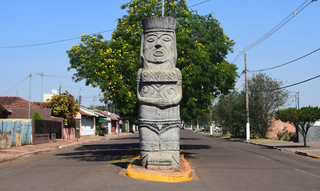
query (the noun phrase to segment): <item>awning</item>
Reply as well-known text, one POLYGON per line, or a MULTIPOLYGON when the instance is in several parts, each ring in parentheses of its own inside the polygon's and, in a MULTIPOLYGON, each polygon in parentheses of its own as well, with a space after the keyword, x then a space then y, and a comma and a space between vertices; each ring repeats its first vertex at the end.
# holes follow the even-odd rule
POLYGON ((109 121, 104 118, 99 118, 98 122, 101 123, 109 123, 111 121, 109 121))

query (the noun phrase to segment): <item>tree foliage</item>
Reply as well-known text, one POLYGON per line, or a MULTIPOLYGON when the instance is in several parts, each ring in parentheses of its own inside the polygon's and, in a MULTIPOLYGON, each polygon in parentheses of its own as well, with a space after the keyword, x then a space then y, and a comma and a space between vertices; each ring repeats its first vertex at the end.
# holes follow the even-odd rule
POLYGON ((258 137, 265 138, 268 132, 274 121, 274 115, 276 110, 277 110, 286 103, 289 97, 289 94, 287 90, 282 89, 271 91, 280 87, 283 83, 275 79, 273 79, 264 73, 258 73, 260 74, 255 74, 248 80, 249 96, 249 102, 250 130, 252 135, 258 137))
MULTIPOLYGON (((95 87, 99 86, 104 93, 106 100, 112 100, 121 116, 130 120, 137 120, 138 106, 136 94, 136 77, 138 69, 141 68, 140 55, 142 27, 141 19, 146 17, 155 16, 160 16, 162 4, 160 0, 133 0, 122 5, 121 8, 127 10, 127 14, 117 20, 117 28, 112 35, 112 39, 106 41, 101 34, 86 35, 82 35, 80 44, 72 46, 67 52, 70 59, 70 65, 67 70, 75 69, 76 73, 72 77, 77 82, 85 79, 86 85, 90 84, 95 87)), ((224 32, 217 19, 213 18, 212 14, 201 16, 195 11, 189 10, 186 4, 185 0, 165 0, 165 16, 169 16, 177 19, 176 36, 178 59, 176 65, 182 72, 183 80, 183 98, 181 102, 181 115, 182 119, 189 120, 207 111, 207 108, 213 98, 234 88, 234 82, 237 75, 236 71, 237 67, 225 61, 226 56, 232 49, 234 42, 224 32)))
POLYGON ((42 118, 38 112, 35 112, 32 116, 31 118, 37 120, 42 120, 42 118))
POLYGON ((67 91, 65 91, 65 92, 59 95, 56 95, 51 98, 50 102, 48 102, 41 107, 47 108, 51 108, 52 110, 52 115, 58 117, 63 117, 65 126, 71 127, 74 121, 74 117, 79 113, 80 109, 81 108, 77 105, 75 100, 73 96, 67 91))
MULTIPOLYGON (((263 73, 259 73, 254 75, 248 79, 249 96, 249 107, 250 127, 251 135, 255 137, 260 137, 264 138, 267 134, 274 121, 274 112, 278 109, 285 104, 288 99, 289 95, 286 90, 282 90, 270 91, 278 88, 282 85, 282 81, 275 80, 263 73)), ((229 132, 234 136, 245 136, 246 113, 245 106, 245 92, 240 92, 234 91, 228 95, 224 95, 220 96, 217 103, 214 107, 214 119, 218 125, 222 127, 224 133, 229 132)))
POLYGON ((245 109, 244 92, 240 92, 234 91, 226 95, 221 95, 218 100, 217 104, 215 104, 213 111, 213 115, 215 123, 219 126, 222 127, 223 132, 225 133, 229 132, 232 136, 237 137, 241 137, 245 136, 245 132, 246 116, 245 109))
POLYGON ((7 114, 7 110, 1 105, 0 106, 0 118, 5 118, 7 114))
POLYGON ((42 132, 42 127, 43 125, 42 118, 38 112, 35 112, 32 116, 31 118, 35 120, 35 130, 36 134, 41 134, 42 132))
POLYGON ((304 138, 304 145, 306 148, 307 134, 309 129, 314 125, 316 121, 320 120, 320 108, 316 107, 312 107, 310 106, 308 107, 304 107, 300 109, 295 108, 291 108, 279 110, 275 112, 276 119, 285 122, 287 122, 295 126, 296 128, 304 138))

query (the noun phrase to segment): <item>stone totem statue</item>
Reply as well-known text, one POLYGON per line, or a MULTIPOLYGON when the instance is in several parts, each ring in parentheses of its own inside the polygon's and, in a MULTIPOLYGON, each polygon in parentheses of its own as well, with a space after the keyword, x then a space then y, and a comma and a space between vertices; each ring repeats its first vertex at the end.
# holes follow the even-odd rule
POLYGON ((182 76, 180 71, 176 66, 177 55, 175 29, 176 19, 168 17, 150 17, 142 19, 143 29, 143 33, 141 39, 141 60, 144 67, 138 70, 137 79, 137 95, 139 102, 139 122, 140 144, 140 156, 141 164, 147 168, 156 169, 173 169, 179 167, 179 152, 180 146, 179 142, 180 136, 180 103, 182 96, 182 76))

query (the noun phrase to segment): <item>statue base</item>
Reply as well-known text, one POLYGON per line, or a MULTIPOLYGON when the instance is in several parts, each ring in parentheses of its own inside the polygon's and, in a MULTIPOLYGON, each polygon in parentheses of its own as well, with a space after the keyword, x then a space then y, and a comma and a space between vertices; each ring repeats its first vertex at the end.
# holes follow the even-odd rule
POLYGON ((158 169, 147 169, 140 164, 140 157, 135 158, 128 166, 126 171, 126 175, 129 177, 136 179, 140 179, 152 181, 165 182, 184 182, 191 181, 193 177, 193 173, 188 162, 185 160, 183 156, 180 156, 180 163, 178 168, 169 170, 168 169, 164 170, 158 169))

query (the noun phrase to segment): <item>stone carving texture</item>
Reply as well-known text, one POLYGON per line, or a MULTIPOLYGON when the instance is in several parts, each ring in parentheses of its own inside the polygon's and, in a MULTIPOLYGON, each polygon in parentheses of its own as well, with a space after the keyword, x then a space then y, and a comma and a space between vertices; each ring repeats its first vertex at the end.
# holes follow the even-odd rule
POLYGON ((147 168, 160 169, 169 169, 178 168, 179 164, 179 159, 180 119, 180 103, 182 96, 182 76, 180 70, 176 68, 177 55, 175 29, 176 19, 168 17, 151 17, 142 19, 143 29, 143 33, 141 39, 141 59, 143 67, 138 71, 137 78, 137 95, 139 103, 140 154, 141 164, 147 168))

